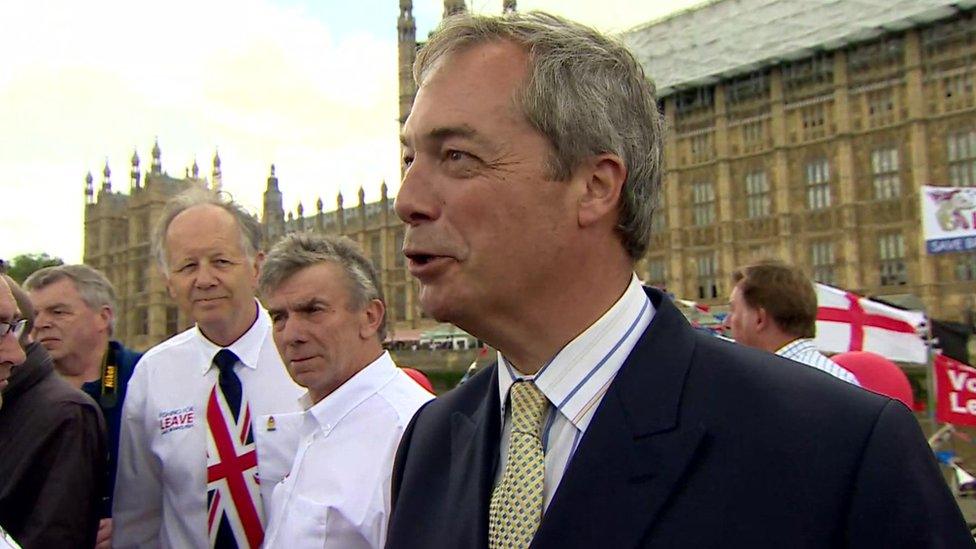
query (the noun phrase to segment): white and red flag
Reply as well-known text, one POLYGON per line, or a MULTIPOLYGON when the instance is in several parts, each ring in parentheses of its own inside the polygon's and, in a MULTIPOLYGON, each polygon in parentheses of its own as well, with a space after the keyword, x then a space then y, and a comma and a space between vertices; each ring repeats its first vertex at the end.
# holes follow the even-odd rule
POLYGON ((821 351, 831 353, 854 351, 869 351, 894 361, 926 363, 928 358, 926 343, 920 334, 926 317, 920 312, 899 309, 852 293, 841 289, 821 284, 815 284, 818 304, 815 345, 821 351))

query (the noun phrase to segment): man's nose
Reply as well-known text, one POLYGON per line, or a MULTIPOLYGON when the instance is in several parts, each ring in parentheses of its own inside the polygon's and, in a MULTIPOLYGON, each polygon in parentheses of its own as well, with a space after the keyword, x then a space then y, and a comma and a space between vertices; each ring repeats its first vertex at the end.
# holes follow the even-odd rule
POLYGON ((217 278, 213 267, 208 263, 204 262, 198 267, 194 283, 197 288, 207 288, 211 287, 217 283, 217 278))
POLYGON ((431 177, 429 168, 421 158, 416 158, 405 171, 394 205, 396 213, 401 220, 410 225, 432 220, 440 215, 439 204, 431 177))

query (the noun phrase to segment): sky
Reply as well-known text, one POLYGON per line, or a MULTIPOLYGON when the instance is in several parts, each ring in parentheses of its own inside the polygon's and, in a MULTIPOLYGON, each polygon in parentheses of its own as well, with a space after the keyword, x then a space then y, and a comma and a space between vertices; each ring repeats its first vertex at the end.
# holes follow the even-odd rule
MULTIPOLYGON (((171 0, 162 3, 139 0, 39 0, 0 3, 0 19, 5 23, 0 42, 0 156, 0 258, 9 259, 21 253, 47 253, 71 263, 82 261, 85 174, 91 172, 98 190, 108 161, 113 190, 129 192, 130 157, 137 151, 145 174, 154 140, 159 140, 163 170, 179 178, 195 160, 208 178, 215 150, 220 154, 224 189, 254 213, 259 213, 270 165, 275 164, 286 211, 293 211, 301 201, 307 216, 320 196, 327 211, 334 209, 336 194, 342 191, 346 204, 355 203, 360 186, 369 201, 377 200, 384 180, 393 196, 399 185, 397 34, 399 0, 171 0)), ((698 4, 702 0, 518 0, 519 11, 544 10, 576 20, 611 34, 698 4)), ((444 8, 442 0, 414 0, 417 37, 423 39, 437 24, 444 8)), ((480 13, 500 13, 502 0, 467 0, 469 10, 480 13)))

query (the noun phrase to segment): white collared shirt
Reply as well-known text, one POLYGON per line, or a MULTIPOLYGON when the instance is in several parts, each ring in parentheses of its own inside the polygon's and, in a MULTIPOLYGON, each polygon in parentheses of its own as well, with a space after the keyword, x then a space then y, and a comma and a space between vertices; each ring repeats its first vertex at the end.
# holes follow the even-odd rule
MULTIPOLYGON (((195 548, 208 546, 207 507, 207 433, 206 414, 208 397, 218 378, 218 369, 212 366, 213 358, 221 348, 210 341, 195 326, 150 349, 140 360, 128 385, 121 429, 118 470, 113 511, 113 546, 119 549, 130 547, 156 547, 195 548)), ((295 401, 304 391, 290 379, 273 342, 270 318, 255 300, 258 311, 257 319, 244 335, 228 347, 241 360, 235 367, 253 417, 265 414, 300 411, 295 401)), ((272 486, 261 486, 261 493, 265 508, 270 502, 272 486)), ((259 476, 262 471, 258 447, 259 476)))
POLYGON ((290 549, 317 547, 341 549, 382 548, 385 543, 390 504, 393 461, 403 432, 416 411, 433 396, 395 366, 389 354, 385 353, 313 406, 307 396, 302 399, 307 408, 300 428, 302 438, 289 475, 275 487, 269 515, 269 523, 264 548, 290 549))
POLYGON ((816 368, 854 385, 860 386, 857 377, 851 372, 824 355, 816 348, 812 339, 806 338, 799 338, 783 346, 775 354, 816 368))
POLYGON ((655 310, 635 274, 621 298, 599 319, 563 348, 533 376, 521 375, 499 352, 498 359, 499 397, 501 402, 502 428, 499 466, 496 477, 496 482, 500 479, 506 463, 511 430, 510 412, 507 408, 509 389, 516 380, 532 380, 550 402, 551 407, 543 426, 542 439, 545 455, 544 497, 547 508, 572 457, 596 410, 617 373, 653 318, 655 310))

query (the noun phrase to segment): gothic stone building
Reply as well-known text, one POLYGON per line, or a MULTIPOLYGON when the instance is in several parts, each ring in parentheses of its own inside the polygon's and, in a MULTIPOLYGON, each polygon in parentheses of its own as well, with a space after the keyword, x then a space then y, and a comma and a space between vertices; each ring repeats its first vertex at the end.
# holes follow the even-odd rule
MULTIPOLYGON (((100 190, 95 194, 91 173, 86 178, 86 189, 84 262, 105 272, 116 288, 119 298, 115 337, 138 349, 145 349, 165 339, 191 324, 169 297, 163 280, 150 250, 151 232, 169 198, 191 186, 221 188, 220 158, 215 154, 211 179, 201 178, 196 163, 179 178, 168 175, 162 168, 160 148, 157 143, 152 150, 153 159, 150 171, 143 176, 140 171, 138 154, 133 154, 129 194, 112 191, 111 170, 106 166, 100 190)), ((380 271, 384 293, 386 297, 392 338, 396 338, 435 325, 433 321, 424 318, 414 302, 417 287, 408 274, 402 254, 403 227, 392 209, 393 201, 382 184, 380 201, 366 204, 362 188, 358 194, 358 204, 350 208, 344 206, 342 194, 337 196, 337 209, 324 213, 322 199, 316 202, 316 212, 306 216, 301 203, 295 213, 284 214, 281 192, 272 166, 265 193, 262 218, 265 250, 287 232, 308 230, 345 235, 358 242, 380 271)))
POLYGON ((801 265, 817 280, 917 307, 924 306, 932 317, 969 322, 976 306, 976 253, 927 255, 922 241, 918 194, 920 185, 976 186, 976 17, 951 0, 847 0, 839 2, 809 2, 802 0, 719 0, 628 31, 622 37, 654 80, 670 133, 665 151, 668 173, 650 247, 640 271, 647 282, 667 288, 678 296, 718 304, 726 302, 733 268, 760 257, 778 257, 801 265))

